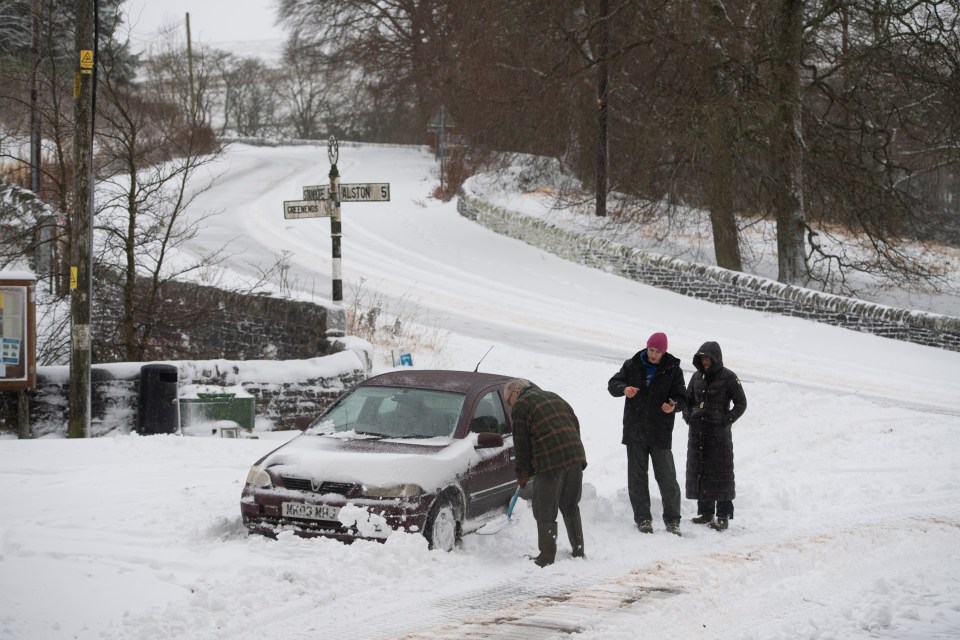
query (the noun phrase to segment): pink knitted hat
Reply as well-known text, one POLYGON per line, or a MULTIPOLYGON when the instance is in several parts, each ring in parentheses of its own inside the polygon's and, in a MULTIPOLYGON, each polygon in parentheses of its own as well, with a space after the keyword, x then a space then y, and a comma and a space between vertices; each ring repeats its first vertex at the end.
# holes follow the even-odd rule
POLYGON ((646 346, 648 347, 652 347, 662 352, 666 352, 668 347, 668 342, 666 334, 661 332, 658 332, 653 334, 648 338, 646 346))

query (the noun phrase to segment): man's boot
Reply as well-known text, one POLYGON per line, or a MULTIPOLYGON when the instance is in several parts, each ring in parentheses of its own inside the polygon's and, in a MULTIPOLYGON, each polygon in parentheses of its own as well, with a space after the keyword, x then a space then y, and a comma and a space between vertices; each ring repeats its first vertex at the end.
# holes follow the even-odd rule
POLYGON ((571 547, 573 557, 585 557, 584 546, 584 542, 581 519, 579 515, 568 519, 565 517, 564 521, 568 537, 571 547))
POLYGON ((556 553, 556 542, 558 526, 556 522, 550 523, 545 523, 537 522, 539 555, 532 560, 539 566, 544 567, 553 564, 556 553))

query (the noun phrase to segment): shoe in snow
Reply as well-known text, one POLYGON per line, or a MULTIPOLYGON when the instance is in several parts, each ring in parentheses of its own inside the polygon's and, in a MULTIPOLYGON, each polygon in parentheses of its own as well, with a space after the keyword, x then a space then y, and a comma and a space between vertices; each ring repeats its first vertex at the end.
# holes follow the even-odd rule
POLYGON ((716 522, 711 522, 709 526, 713 529, 717 531, 725 531, 728 527, 728 518, 724 517, 718 517, 716 522))

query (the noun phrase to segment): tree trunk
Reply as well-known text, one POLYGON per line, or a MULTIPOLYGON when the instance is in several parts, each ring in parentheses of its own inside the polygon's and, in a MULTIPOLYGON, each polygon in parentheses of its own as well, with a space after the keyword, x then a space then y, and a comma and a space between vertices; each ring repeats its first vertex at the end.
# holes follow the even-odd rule
POLYGON ((774 112, 771 136, 772 150, 773 206, 777 230, 779 281, 788 284, 804 284, 807 275, 804 236, 806 226, 803 196, 803 160, 800 94, 800 72, 802 60, 803 14, 804 0, 782 0, 776 6, 774 20, 773 54, 774 112))
POLYGON ((736 187, 733 166, 732 148, 733 142, 730 132, 729 116, 720 107, 710 123, 710 166, 707 171, 709 208, 717 266, 736 271, 742 271, 742 260, 739 245, 738 228, 734 208, 733 192, 736 187))

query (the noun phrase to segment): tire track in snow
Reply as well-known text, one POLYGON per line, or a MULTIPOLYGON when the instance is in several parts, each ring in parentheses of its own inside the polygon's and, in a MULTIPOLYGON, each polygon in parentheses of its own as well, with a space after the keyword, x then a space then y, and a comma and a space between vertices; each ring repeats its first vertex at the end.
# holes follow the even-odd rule
MULTIPOLYGON (((927 545, 917 546, 915 530, 920 529, 934 548, 955 547, 960 539, 960 515, 943 495, 928 500, 867 506, 854 512, 854 522, 842 521, 847 509, 826 514, 815 523, 784 531, 781 535, 733 528, 716 540, 716 548, 673 552, 675 557, 623 572, 623 562, 559 559, 557 568, 568 573, 535 570, 522 559, 505 571, 501 583, 425 599, 371 600, 362 619, 338 617, 335 603, 321 603, 310 592, 241 622, 242 626, 220 628, 214 638, 255 639, 265 635, 291 639, 364 640, 551 640, 575 635, 586 640, 634 637, 618 634, 622 628, 670 628, 684 638, 718 638, 793 637, 784 624, 834 628, 838 625, 877 625, 871 616, 883 616, 884 603, 859 612, 860 603, 875 595, 877 582, 902 578, 890 575, 884 559, 896 553, 899 567, 911 566, 902 559, 914 553, 916 562, 937 562, 927 556, 927 545), (821 565, 844 576, 819 575, 821 565), (838 568, 836 553, 846 554, 838 568), (764 589, 764 584, 777 584, 777 590, 764 589), (909 529, 911 536, 896 535, 909 529)), ((343 595, 352 599, 367 597, 361 592, 343 595)))
POLYGON ((818 624, 828 628, 844 621, 851 625, 877 625, 864 614, 856 621, 843 610, 863 595, 863 587, 851 590, 847 579, 839 582, 840 588, 832 586, 829 576, 823 577, 815 598, 809 594, 809 580, 819 578, 817 565, 809 557, 830 553, 838 545, 854 545, 861 553, 851 558, 852 570, 860 577, 859 585, 869 585, 888 575, 885 563, 878 561, 889 553, 881 538, 906 527, 925 526, 937 532, 960 537, 960 513, 939 517, 909 517, 868 529, 857 527, 826 533, 810 533, 773 544, 752 546, 743 550, 715 551, 633 570, 624 576, 564 592, 532 597, 509 603, 523 595, 524 589, 486 590, 471 597, 437 600, 435 606, 481 611, 459 623, 428 628, 399 636, 397 640, 549 640, 576 635, 583 638, 607 638, 609 621, 619 616, 630 616, 633 628, 658 628, 653 618, 671 617, 671 628, 676 632, 676 615, 686 617, 685 637, 763 637, 784 632, 783 620, 815 627, 818 613, 824 620, 818 624), (779 591, 765 591, 756 588, 738 589, 738 580, 761 582, 770 572, 778 575, 779 591), (783 594, 783 584, 796 583, 795 593, 783 594))

